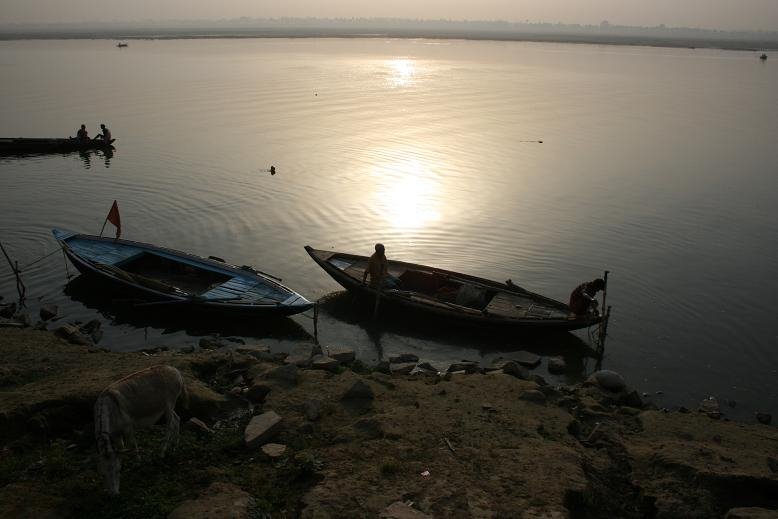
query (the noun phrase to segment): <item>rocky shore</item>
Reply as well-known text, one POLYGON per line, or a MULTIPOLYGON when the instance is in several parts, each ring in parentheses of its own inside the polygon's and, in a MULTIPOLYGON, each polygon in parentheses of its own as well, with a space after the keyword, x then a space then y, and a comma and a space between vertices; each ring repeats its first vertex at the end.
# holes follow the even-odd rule
POLYGON ((647 403, 614 372, 597 372, 583 385, 551 386, 525 366, 534 359, 503 359, 486 369, 468 361, 443 368, 419 363, 413 355, 396 356, 380 366, 365 367, 347 350, 312 348, 291 356, 225 339, 203 339, 199 347, 186 352, 158 349, 121 354, 97 348, 99 325, 31 325, 14 313, 0 324, 0 517, 66 518, 333 517, 502 517, 747 518, 778 517, 778 431, 767 415, 760 425, 722 421, 715 402, 702 402, 699 409, 667 412, 647 403), (98 393, 112 381, 158 363, 174 366, 184 374, 189 395, 187 406, 180 406, 182 429, 180 447, 161 459, 157 452, 164 434, 162 425, 138 432, 139 454, 125 452, 120 496, 113 497, 104 492, 97 472, 91 408, 98 393))

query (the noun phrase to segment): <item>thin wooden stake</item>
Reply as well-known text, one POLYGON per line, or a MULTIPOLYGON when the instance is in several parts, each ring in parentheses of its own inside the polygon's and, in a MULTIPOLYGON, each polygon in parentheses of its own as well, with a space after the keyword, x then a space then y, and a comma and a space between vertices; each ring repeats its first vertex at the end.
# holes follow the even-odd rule
POLYGON ((313 319, 314 323, 314 341, 315 345, 319 346, 318 335, 318 302, 314 302, 314 315, 313 319))
POLYGON ((1 242, 0 245, 0 249, 5 257, 11 269, 15 276, 16 280, 16 286, 19 297, 19 303, 21 307, 25 306, 24 302, 26 290, 26 287, 21 279, 20 272, 18 266, 18 261, 14 263, 10 258, 1 242))

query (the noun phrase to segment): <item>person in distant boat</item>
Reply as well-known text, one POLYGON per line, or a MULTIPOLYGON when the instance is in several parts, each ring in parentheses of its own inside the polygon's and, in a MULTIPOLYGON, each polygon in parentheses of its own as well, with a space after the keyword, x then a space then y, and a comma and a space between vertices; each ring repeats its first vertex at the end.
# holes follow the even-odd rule
POLYGON ((102 134, 98 134, 95 138, 97 139, 101 139, 106 143, 110 143, 112 139, 111 133, 109 129, 104 125, 106 124, 100 124, 100 127, 102 131, 102 134))
POLYGON ((395 287, 397 284, 397 279, 392 276, 388 273, 388 261, 385 255, 385 246, 378 242, 375 246, 375 253, 369 258, 367 267, 364 272, 363 277, 362 284, 365 284, 368 274, 370 277, 370 286, 374 288, 383 287, 395 287))
POLYGON ((597 293, 605 288, 605 282, 603 278, 598 278, 592 281, 583 283, 574 289, 570 295, 569 306, 572 312, 578 315, 584 315, 590 311, 594 313, 598 313, 597 308, 598 302, 596 298, 597 293))
POLYGON ((85 124, 82 124, 79 130, 78 130, 76 139, 81 142, 85 142, 89 141, 89 137, 86 128, 85 124))

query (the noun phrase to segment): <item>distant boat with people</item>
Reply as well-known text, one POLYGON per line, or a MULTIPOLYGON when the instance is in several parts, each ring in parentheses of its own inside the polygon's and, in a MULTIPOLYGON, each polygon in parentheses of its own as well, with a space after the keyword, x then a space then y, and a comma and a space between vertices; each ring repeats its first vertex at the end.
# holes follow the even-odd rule
POLYGON ((68 153, 78 151, 96 149, 113 150, 115 139, 108 141, 100 139, 90 139, 85 141, 74 138, 0 138, 0 155, 15 155, 34 154, 57 153, 68 153))
POLYGON ((760 59, 764 61, 765 60, 767 59, 767 56, 764 52, 760 57, 760 59))

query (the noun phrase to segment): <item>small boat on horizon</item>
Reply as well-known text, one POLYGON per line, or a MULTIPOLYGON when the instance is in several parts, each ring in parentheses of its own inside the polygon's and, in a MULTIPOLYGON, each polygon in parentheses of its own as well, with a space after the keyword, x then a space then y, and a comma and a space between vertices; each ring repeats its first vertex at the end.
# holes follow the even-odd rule
POLYGON ((179 251, 140 242, 81 234, 61 229, 53 229, 52 233, 70 261, 81 273, 112 282, 105 289, 129 289, 143 298, 135 307, 172 306, 193 310, 266 317, 291 315, 303 312, 313 307, 314 303, 282 284, 280 279, 247 266, 231 265, 216 257, 205 258, 179 251))
POLYGON ((45 153, 67 153, 77 151, 96 149, 114 149, 113 143, 117 140, 113 139, 107 142, 101 139, 91 139, 84 142, 71 137, 69 138, 0 138, 0 155, 44 154, 45 153))
POLYGON ((767 56, 764 52, 760 57, 760 59, 764 61, 765 60, 767 59, 767 56))
POLYGON ((584 315, 575 315, 566 304, 526 290, 512 283, 504 283, 418 264, 389 260, 388 273, 399 282, 395 288, 384 287, 379 291, 367 284, 362 284, 363 276, 369 257, 333 251, 318 250, 306 245, 306 250, 313 260, 344 288, 355 294, 368 297, 413 312, 446 319, 457 323, 500 328, 508 327, 530 331, 569 331, 588 327, 601 323, 603 316, 591 313, 584 315))
POLYGON ((128 43, 121 42, 116 45, 119 48, 123 48, 128 47, 128 43))

